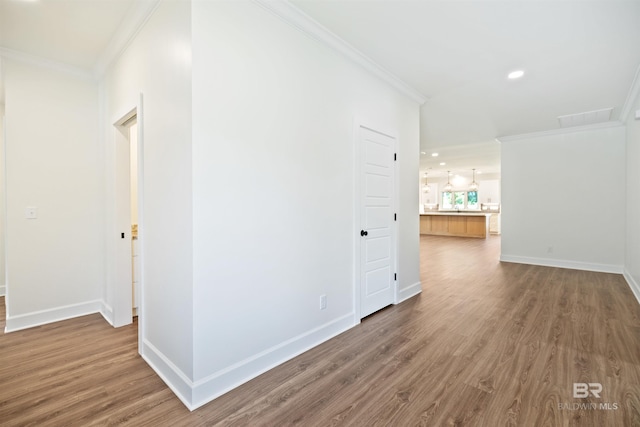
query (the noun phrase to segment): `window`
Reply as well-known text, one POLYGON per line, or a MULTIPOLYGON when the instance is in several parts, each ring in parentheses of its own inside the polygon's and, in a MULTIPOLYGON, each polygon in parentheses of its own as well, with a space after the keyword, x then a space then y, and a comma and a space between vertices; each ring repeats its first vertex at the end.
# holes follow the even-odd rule
POLYGON ((467 194, 467 209, 480 209, 480 206, 478 202, 478 192, 476 191, 469 191, 467 194))
POLYGON ((451 192, 443 192, 442 195, 442 209, 453 209, 453 205, 452 194, 451 192))
POLYGON ((478 200, 478 191, 455 191, 453 192, 442 192, 442 203, 441 205, 443 210, 449 210, 453 209, 460 210, 478 210, 480 207, 478 200))
POLYGON ((465 198, 466 192, 462 191, 456 191, 453 193, 454 197, 454 209, 465 209, 465 198))

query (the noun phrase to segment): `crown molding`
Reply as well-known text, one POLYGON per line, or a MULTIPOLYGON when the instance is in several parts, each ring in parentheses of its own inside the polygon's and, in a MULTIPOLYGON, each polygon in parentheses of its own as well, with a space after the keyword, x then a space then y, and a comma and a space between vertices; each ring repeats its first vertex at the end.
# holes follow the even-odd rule
POLYGON ((156 9, 160 3, 160 0, 135 0, 127 12, 123 20, 118 27, 107 46, 100 55, 93 69, 94 76, 98 79, 104 74, 107 69, 126 49, 135 38, 156 9))
POLYGON ((428 98, 396 76, 379 65, 359 51, 354 47, 330 31, 318 22, 286 0, 253 0, 254 2, 317 41, 322 43, 351 60, 386 82, 399 91, 409 97, 420 105, 424 104, 428 98))
POLYGON ((589 131, 608 128, 623 127, 624 123, 620 121, 610 121, 606 122, 582 126, 577 126, 550 130, 530 133, 513 135, 498 137, 495 139, 500 143, 516 141, 526 139, 536 138, 550 136, 589 131))
POLYGON ((640 93, 640 66, 638 66, 635 76, 629 91, 625 102, 622 108, 619 119, 623 123, 627 121, 629 115, 634 107, 636 99, 640 93))
POLYGON ((89 71, 84 69, 48 59, 3 47, 0 47, 0 57, 6 59, 13 60, 17 62, 25 63, 52 70, 77 77, 84 80, 95 81, 93 74, 89 71))

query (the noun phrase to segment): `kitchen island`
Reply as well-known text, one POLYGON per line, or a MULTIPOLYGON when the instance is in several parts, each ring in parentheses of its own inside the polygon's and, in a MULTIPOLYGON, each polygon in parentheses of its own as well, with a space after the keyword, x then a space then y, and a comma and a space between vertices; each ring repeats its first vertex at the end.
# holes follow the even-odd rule
POLYGON ((437 211, 420 214, 420 234, 447 236, 486 238, 488 234, 489 222, 490 213, 462 211, 437 211))

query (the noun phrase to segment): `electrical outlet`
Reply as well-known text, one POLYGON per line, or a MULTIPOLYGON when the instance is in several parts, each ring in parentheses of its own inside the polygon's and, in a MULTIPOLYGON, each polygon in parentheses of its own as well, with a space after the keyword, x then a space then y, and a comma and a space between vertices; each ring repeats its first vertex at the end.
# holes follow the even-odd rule
POLYGON ((327 299, 326 295, 321 295, 320 298, 320 309, 322 310, 326 309, 327 305, 327 299))
POLYGON ((37 219, 37 208, 35 207, 27 207, 25 210, 25 218, 28 219, 37 219))
POLYGON ((552 253, 553 251, 553 246, 548 246, 547 249, 547 253, 552 253))

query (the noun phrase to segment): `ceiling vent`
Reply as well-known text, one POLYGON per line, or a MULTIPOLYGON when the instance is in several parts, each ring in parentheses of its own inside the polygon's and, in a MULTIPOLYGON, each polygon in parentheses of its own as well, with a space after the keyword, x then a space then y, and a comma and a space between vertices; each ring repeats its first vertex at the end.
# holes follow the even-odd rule
POLYGON ((613 107, 599 110, 568 115, 558 116, 558 120, 562 128, 588 125, 607 122, 610 120, 613 107))

